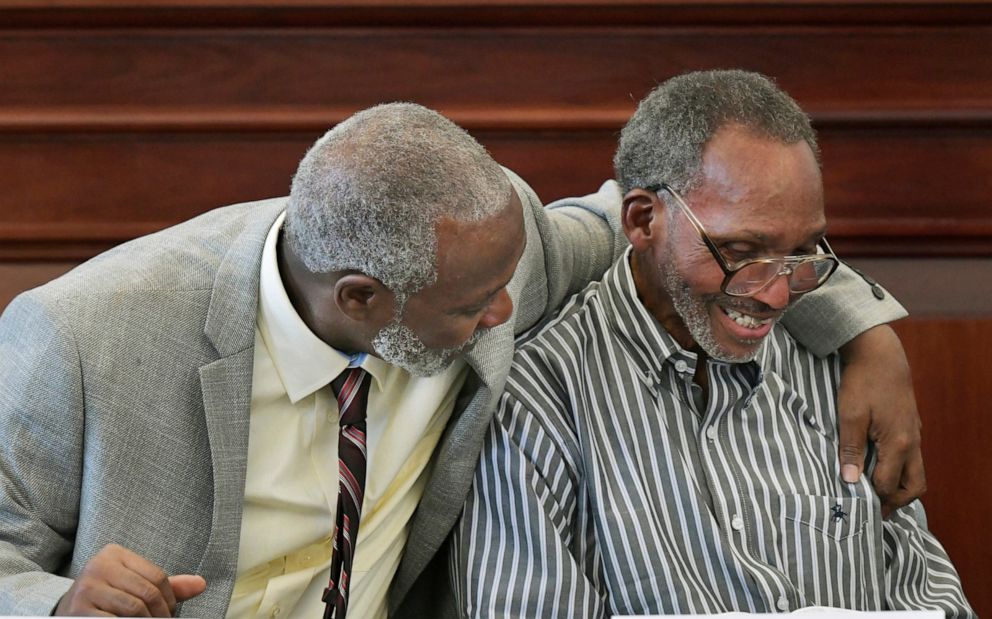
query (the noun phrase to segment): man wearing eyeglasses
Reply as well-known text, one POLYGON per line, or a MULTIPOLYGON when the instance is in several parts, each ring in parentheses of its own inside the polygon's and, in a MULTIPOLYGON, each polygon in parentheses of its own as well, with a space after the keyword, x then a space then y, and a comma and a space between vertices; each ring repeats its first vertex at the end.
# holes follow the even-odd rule
POLYGON ((866 477, 845 483, 838 466, 837 390, 840 370, 838 355, 817 356, 776 323, 793 302, 824 284, 839 264, 827 241, 822 182, 814 131, 798 105, 763 76, 739 71, 715 71, 674 77, 647 96, 622 133, 615 164, 619 186, 608 182, 591 201, 623 197, 622 224, 631 247, 603 278, 575 297, 553 321, 521 342, 454 542, 454 575, 460 614, 475 617, 599 617, 612 615, 780 612, 815 605, 862 609, 941 609, 949 617, 974 617, 947 554, 927 529, 919 501, 883 517, 881 504, 866 477))

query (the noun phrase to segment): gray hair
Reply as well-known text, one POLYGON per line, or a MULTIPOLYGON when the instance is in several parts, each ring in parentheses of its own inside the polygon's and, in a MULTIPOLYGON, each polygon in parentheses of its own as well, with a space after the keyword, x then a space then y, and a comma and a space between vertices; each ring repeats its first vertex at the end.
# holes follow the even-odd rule
POLYGON ((357 113, 328 131, 304 156, 293 178, 286 218, 286 241, 311 272, 355 270, 377 279, 397 294, 411 294, 437 280, 437 247, 436 224, 445 217, 461 221, 480 221, 500 213, 511 200, 512 187, 504 172, 483 147, 465 131, 438 113, 410 102, 379 105, 357 113))
POLYGON ((689 73, 672 78, 659 85, 641 101, 635 113, 623 129, 614 161, 616 179, 625 192, 637 187, 649 187, 663 182, 683 191, 690 191, 699 182, 704 147, 717 131, 726 125, 737 124, 760 136, 772 138, 789 145, 805 139, 819 163, 819 150, 809 118, 792 98, 776 86, 771 79, 761 74, 736 70, 715 70, 689 73))

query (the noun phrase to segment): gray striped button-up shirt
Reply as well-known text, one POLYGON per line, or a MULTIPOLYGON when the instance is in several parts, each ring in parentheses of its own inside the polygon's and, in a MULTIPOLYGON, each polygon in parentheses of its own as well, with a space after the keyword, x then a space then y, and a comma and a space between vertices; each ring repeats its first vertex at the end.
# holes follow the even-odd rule
POLYGON ((917 502, 882 521, 879 501, 867 480, 848 485, 839 478, 836 395, 840 372, 838 357, 819 358, 802 347, 779 325, 772 330, 755 362, 736 364, 708 361, 709 394, 705 400, 692 380, 698 360, 694 353, 681 349, 638 300, 628 263, 629 251, 601 280, 573 299, 557 319, 525 340, 516 354, 506 390, 486 440, 475 482, 453 545, 452 566, 460 612, 473 617, 599 617, 610 614, 696 614, 732 611, 775 612, 817 605, 864 609, 940 609, 955 617, 973 616, 953 567, 938 541, 926 530, 922 506, 917 502))

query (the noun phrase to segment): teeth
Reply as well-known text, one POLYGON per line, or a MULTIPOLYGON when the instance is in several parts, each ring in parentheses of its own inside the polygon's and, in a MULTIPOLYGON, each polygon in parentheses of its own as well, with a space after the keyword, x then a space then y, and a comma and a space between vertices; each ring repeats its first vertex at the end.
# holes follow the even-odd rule
POLYGON ((746 328, 755 329, 761 326, 769 324, 772 320, 772 318, 768 318, 760 320, 754 317, 728 308, 724 308, 727 315, 734 320, 734 322, 741 326, 746 328))

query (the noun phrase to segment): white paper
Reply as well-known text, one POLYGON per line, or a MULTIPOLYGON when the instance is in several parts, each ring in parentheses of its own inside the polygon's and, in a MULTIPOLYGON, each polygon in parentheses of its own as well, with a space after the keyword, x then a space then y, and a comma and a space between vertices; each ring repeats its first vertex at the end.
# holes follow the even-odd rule
POLYGON ((771 617, 799 616, 804 619, 943 619, 945 615, 942 611, 935 610, 915 611, 859 611, 835 608, 814 606, 800 609, 789 613, 762 614, 737 612, 708 615, 645 615, 635 616, 629 615, 621 616, 617 615, 612 619, 700 619, 716 617, 723 619, 744 619, 757 617, 767 619, 771 617))

